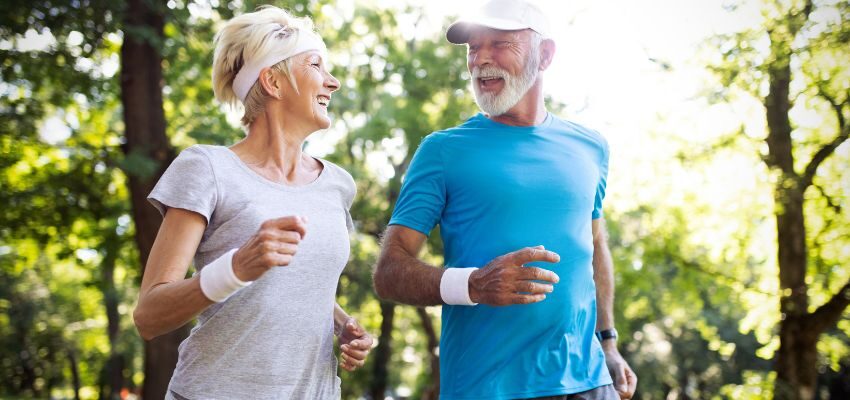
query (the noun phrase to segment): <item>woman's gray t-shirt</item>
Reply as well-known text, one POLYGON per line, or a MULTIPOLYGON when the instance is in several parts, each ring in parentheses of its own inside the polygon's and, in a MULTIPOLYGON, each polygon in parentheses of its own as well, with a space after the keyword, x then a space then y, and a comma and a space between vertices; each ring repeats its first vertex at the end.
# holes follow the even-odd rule
POLYGON ((220 146, 196 145, 183 150, 165 172, 149 196, 149 201, 164 215, 168 208, 181 208, 201 214, 208 223, 194 258, 194 266, 199 270, 229 250, 243 245, 266 220, 292 215, 307 216, 307 233, 290 265, 271 269, 259 279, 221 303, 214 304, 200 314, 190 336, 179 346, 179 360, 168 388, 178 396, 193 399, 267 398, 272 399, 339 399, 340 381, 336 373, 337 361, 333 353, 333 313, 338 279, 349 258, 349 233, 353 228, 349 212, 356 190, 352 177, 343 169, 325 160, 319 160, 325 167, 313 183, 300 186, 289 186, 267 180, 249 168, 230 149, 220 146))

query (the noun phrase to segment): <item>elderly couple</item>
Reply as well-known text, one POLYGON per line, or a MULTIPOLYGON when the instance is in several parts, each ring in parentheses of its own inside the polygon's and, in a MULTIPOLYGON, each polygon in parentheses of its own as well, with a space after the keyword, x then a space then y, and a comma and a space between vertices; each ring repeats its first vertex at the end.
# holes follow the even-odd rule
MULTIPOLYGON (((420 145, 409 168, 385 236, 374 276, 375 291, 383 298, 414 305, 443 305, 440 356, 441 399, 616 399, 632 397, 638 379, 617 350, 612 310, 613 276, 602 213, 608 164, 608 146, 600 134, 547 112, 543 99, 542 74, 550 65, 556 50, 543 13, 524 1, 492 0, 475 14, 451 24, 445 37, 453 44, 466 44, 474 94, 482 112, 458 126, 428 135, 420 145), (431 266, 417 257, 428 234, 439 223, 445 247, 445 267, 431 266)), ((185 149, 164 174, 148 198, 165 217, 147 262, 134 319, 145 340, 162 335, 197 317, 197 324, 180 348, 167 399, 339 399, 340 383, 333 347, 334 335, 340 344, 340 366, 350 372, 362 366, 374 342, 372 337, 335 302, 336 285, 349 256, 350 209, 356 189, 352 177, 340 167, 302 152, 302 143, 312 132, 329 127, 328 105, 340 82, 326 70, 326 47, 307 18, 298 18, 277 7, 266 7, 231 19, 217 34, 213 73, 214 94, 222 102, 244 104, 247 138, 229 147, 198 145, 185 149), (199 272, 185 279, 191 261, 199 272)))

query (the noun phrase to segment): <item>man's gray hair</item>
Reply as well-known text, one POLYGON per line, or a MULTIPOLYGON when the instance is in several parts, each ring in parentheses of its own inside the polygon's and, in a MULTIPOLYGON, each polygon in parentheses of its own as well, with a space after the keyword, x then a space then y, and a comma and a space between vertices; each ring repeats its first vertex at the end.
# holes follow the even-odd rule
POLYGON ((541 44, 544 39, 542 35, 539 33, 533 30, 531 30, 531 36, 530 40, 531 48, 535 52, 539 51, 539 48, 541 44))

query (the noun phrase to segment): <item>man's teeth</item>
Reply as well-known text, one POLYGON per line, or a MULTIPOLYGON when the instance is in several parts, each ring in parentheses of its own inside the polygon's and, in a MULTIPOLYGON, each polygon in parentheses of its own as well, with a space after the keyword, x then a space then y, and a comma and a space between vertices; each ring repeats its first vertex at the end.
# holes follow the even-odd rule
POLYGON ((329 102, 330 99, 322 96, 321 96, 317 98, 318 103, 324 106, 327 106, 329 102))

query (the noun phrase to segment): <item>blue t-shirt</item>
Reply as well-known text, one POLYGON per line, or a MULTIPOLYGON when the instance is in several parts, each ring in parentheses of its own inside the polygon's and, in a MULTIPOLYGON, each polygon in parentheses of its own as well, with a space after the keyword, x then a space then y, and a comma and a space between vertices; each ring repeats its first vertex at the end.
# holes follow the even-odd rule
POLYGON ((596 132, 548 114, 541 126, 518 127, 501 124, 479 114, 457 127, 433 133, 423 139, 408 170, 390 224, 403 225, 428 235, 438 223, 444 244, 445 266, 449 268, 482 267, 496 257, 529 246, 542 245, 560 255, 560 263, 531 263, 558 273, 560 281, 544 301, 530 305, 494 306, 443 306, 440 352, 441 399, 513 399, 577 393, 611 383, 601 347, 594 334, 596 322, 596 298, 592 264, 593 247, 591 221, 601 216, 607 176, 608 148, 605 139, 596 132))

